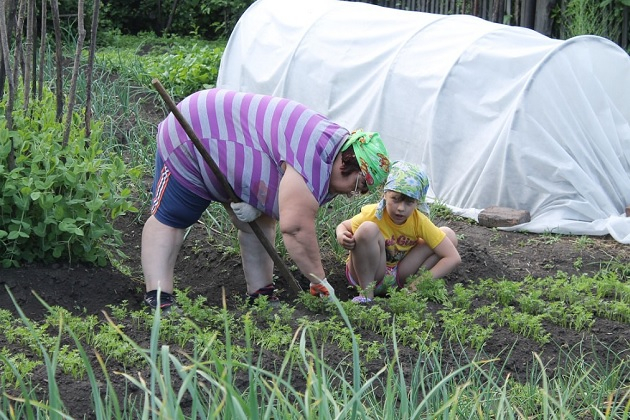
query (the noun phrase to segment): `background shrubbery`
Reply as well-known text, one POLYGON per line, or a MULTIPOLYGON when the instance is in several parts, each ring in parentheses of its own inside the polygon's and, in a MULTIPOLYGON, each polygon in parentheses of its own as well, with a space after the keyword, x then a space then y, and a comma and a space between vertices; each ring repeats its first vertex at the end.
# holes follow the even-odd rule
MULTIPOLYGON (((141 175, 150 178, 157 116, 146 116, 147 109, 158 110, 163 107, 151 85, 151 79, 158 78, 177 100, 197 90, 214 86, 225 41, 212 42, 175 36, 159 37, 151 32, 133 36, 110 32, 109 46, 100 48, 96 54, 92 83, 88 88, 87 53, 83 52, 77 83, 77 98, 68 122, 70 129, 67 145, 63 145, 65 122, 60 120, 54 90, 54 61, 52 52, 48 52, 44 62, 45 74, 42 98, 32 98, 25 110, 20 78, 12 107, 10 124, 7 116, 9 95, 5 95, 0 102, 0 192, 0 264, 4 267, 17 266, 27 263, 59 260, 104 265, 109 261, 117 265, 121 256, 116 249, 122 236, 112 223, 119 215, 137 211, 135 203, 147 203, 146 188, 141 182, 141 175), (91 125, 90 134, 86 137, 85 119, 86 95, 89 89, 93 94, 89 107, 96 120, 91 125), (14 163, 9 159, 13 152, 14 163)), ((68 57, 73 51, 68 48, 63 54, 68 57)))
MULTIPOLYGON (((101 7, 99 31, 104 32, 110 31, 133 35, 143 32, 152 32, 159 35, 170 34, 189 36, 193 35, 206 39, 227 38, 240 16, 255 0, 104 0, 101 7)), ((59 0, 60 16, 65 17, 63 25, 72 28, 76 23, 77 0, 59 0)), ((93 0, 87 0, 84 7, 87 12, 93 9, 93 0)))
MULTIPOLYGON (((527 0, 493 0, 485 1, 441 0, 426 2, 407 0, 357 0, 367 3, 406 10, 445 14, 470 14, 495 22, 532 28, 548 36, 564 39, 583 34, 599 35, 610 39, 624 49, 628 48, 630 0, 550 0, 534 2, 527 0)), ((207 40, 226 39, 242 14, 255 0, 102 0, 99 30, 104 34, 110 32, 134 35, 143 32, 152 32, 160 36, 166 34, 182 36, 193 36, 207 40)), ((76 25, 77 0, 60 0, 59 5, 64 26, 73 29, 76 25)), ((87 0, 84 10, 92 10, 94 0, 87 0)))
POLYGON ((124 76, 139 86, 151 86, 152 78, 158 78, 176 99, 180 99, 200 89, 214 87, 217 79, 220 62, 225 46, 225 41, 209 41, 173 36, 167 36, 159 37, 152 33, 143 33, 135 36, 111 35, 108 45, 100 48, 97 54, 100 64, 104 67, 120 76, 124 76))
MULTIPOLYGON (((485 1, 441 0, 426 2, 407 0, 357 0, 367 3, 406 10, 445 14, 470 14, 499 23, 529 27, 551 37, 565 39, 578 35, 591 34, 607 37, 624 48, 628 46, 628 28, 630 0, 552 0, 533 2, 529 0, 495 0, 485 1)), ((133 35, 144 32, 152 32, 160 36, 166 34, 182 36, 193 36, 207 40, 226 39, 242 14, 255 0, 102 0, 99 29, 101 33, 114 32, 133 35)), ((60 13, 65 27, 75 29, 78 0, 59 0, 60 13)), ((87 0, 84 7, 86 11, 92 10, 94 0, 87 0)))

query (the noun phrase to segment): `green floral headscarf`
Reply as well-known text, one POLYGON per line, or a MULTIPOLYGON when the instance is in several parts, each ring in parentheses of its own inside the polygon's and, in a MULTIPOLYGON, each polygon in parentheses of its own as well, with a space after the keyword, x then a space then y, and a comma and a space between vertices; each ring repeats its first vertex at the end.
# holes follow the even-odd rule
MULTIPOLYGON (((418 165, 402 161, 394 161, 392 165, 384 187, 384 191, 394 191, 416 200, 421 211, 427 214, 429 213, 429 209, 425 201, 427 192, 429 187, 429 181, 427 176, 418 165)), ((381 219, 383 211, 385 207, 385 198, 378 205, 376 213, 377 218, 381 219)))
POLYGON ((389 171, 390 162, 387 151, 378 133, 374 132, 365 132, 361 130, 357 130, 350 135, 342 148, 343 152, 351 146, 353 147, 353 151, 358 161, 361 171, 365 178, 369 190, 372 191, 384 182, 389 171))

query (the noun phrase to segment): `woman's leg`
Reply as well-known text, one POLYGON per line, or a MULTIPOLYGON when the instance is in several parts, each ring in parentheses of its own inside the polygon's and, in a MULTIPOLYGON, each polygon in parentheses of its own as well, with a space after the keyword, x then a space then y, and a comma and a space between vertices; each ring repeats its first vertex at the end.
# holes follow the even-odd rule
POLYGON ((194 194, 178 182, 164 163, 158 153, 156 159, 156 167, 152 191, 153 195, 151 206, 151 215, 145 223, 142 234, 141 253, 141 260, 147 293, 159 289, 165 293, 173 294, 173 287, 174 267, 182 244, 186 228, 194 224, 201 216, 211 202, 194 194))
POLYGON ((141 260, 145 281, 146 291, 156 290, 159 288, 164 292, 173 294, 173 284, 174 268, 179 250, 183 241, 185 230, 171 227, 159 222, 154 216, 150 216, 146 222, 142 232, 141 255, 141 260))
MULTIPOLYGON (((247 294, 253 294, 258 290, 267 286, 273 283, 273 276, 274 264, 273 260, 254 232, 248 224, 237 219, 228 203, 223 205, 230 215, 233 223, 238 228, 238 237, 244 273, 247 284, 247 294)), ((264 214, 259 217, 255 221, 272 245, 275 241, 276 221, 272 218, 264 214)))

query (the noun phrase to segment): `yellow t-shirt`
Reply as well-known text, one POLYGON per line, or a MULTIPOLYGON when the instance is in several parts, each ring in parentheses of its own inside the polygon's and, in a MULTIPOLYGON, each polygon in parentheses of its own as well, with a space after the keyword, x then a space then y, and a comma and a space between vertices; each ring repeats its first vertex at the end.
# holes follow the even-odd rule
POLYGON ((380 221, 376 216, 376 212, 377 204, 371 204, 363 207, 360 213, 351 218, 352 230, 354 233, 362 223, 366 221, 370 221, 377 224, 385 239, 386 255, 387 265, 392 267, 397 265, 404 257, 417 243, 419 239, 423 239, 432 250, 445 238, 446 234, 441 230, 426 216, 416 209, 402 225, 398 225, 393 222, 386 211, 383 211, 383 217, 380 221))

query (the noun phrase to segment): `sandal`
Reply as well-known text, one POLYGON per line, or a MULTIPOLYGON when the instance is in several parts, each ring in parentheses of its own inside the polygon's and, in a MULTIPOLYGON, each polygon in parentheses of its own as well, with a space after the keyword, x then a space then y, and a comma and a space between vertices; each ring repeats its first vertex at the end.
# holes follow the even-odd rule
MULTIPOLYGON (((172 294, 161 291, 159 298, 159 306, 160 310, 163 315, 167 315, 171 313, 171 311, 180 312, 175 303, 175 298, 172 294)), ((145 293, 143 301, 149 307, 152 312, 156 312, 158 305, 158 290, 153 290, 145 293)))
POLYGON ((246 299, 248 299, 248 305, 254 305, 258 297, 263 296, 267 296, 268 301, 271 303, 275 302, 279 302, 279 298, 276 296, 274 296, 275 288, 274 284, 270 284, 257 290, 253 293, 246 293, 246 299))

